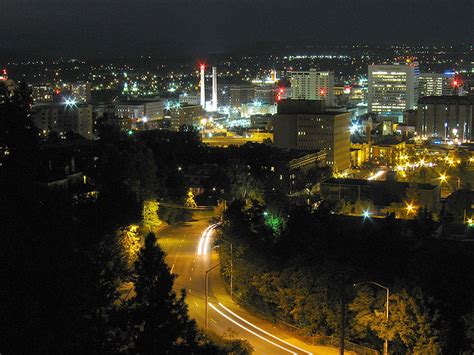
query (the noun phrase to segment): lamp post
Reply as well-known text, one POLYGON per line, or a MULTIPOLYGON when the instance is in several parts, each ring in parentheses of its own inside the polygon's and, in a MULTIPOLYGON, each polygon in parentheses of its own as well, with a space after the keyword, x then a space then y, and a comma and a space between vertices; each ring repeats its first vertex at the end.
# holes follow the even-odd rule
MULTIPOLYGON (((366 281, 364 282, 356 283, 355 282, 354 287, 364 284, 372 284, 386 290, 386 319, 387 325, 388 327, 389 315, 389 302, 390 292, 389 288, 382 285, 378 283, 371 281, 366 281)), ((388 337, 386 334, 384 345, 384 355, 388 355, 388 337)))
POLYGON ((210 276, 208 276, 211 271, 220 265, 220 261, 219 263, 209 269, 205 271, 205 329, 208 329, 208 283, 209 285, 208 278, 210 276))

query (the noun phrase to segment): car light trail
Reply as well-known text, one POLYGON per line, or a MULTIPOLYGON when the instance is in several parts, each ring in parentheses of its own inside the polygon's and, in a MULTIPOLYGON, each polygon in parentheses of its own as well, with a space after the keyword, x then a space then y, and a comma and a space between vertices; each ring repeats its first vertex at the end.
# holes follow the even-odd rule
POLYGON ((207 227, 202 234, 200 240, 199 239, 198 250, 198 255, 202 255, 203 245, 204 245, 204 241, 206 234, 210 227, 207 227))
POLYGON ((375 180, 381 177, 385 172, 386 171, 383 170, 379 171, 372 176, 366 179, 369 180, 375 180))
POLYGON ((255 332, 236 321, 227 315, 225 314, 212 304, 208 302, 208 305, 222 316, 243 329, 254 335, 271 344, 291 354, 296 355, 298 354, 270 340, 255 332))
POLYGON ((312 353, 298 347, 281 339, 266 331, 258 327, 252 323, 241 317, 229 309, 221 303, 217 303, 224 309, 231 314, 242 321, 246 323, 265 334, 279 341, 295 348, 309 355, 312 355, 312 353))
POLYGON ((207 227, 203 232, 199 241, 198 248, 198 255, 207 255, 207 251, 209 246, 210 240, 210 236, 212 235, 212 231, 220 224, 216 223, 207 227))

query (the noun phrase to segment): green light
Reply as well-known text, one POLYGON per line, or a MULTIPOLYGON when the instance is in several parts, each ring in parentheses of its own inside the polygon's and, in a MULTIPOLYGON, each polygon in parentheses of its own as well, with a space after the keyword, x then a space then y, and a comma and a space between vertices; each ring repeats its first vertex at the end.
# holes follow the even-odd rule
POLYGON ((131 130, 130 130, 127 132, 129 136, 132 136, 133 135, 133 131, 131 130))
POLYGON ((266 211, 263 213, 265 217, 264 216, 265 223, 273 232, 275 235, 279 235, 282 231, 284 222, 282 218, 278 216, 271 214, 270 214, 266 211))

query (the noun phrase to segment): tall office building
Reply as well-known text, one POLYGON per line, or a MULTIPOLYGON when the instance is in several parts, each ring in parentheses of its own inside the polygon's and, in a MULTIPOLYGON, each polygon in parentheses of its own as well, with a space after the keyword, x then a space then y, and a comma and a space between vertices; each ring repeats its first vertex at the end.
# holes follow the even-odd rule
POLYGON ((369 65, 368 70, 368 111, 387 116, 397 116, 401 122, 403 120, 403 111, 415 108, 418 98, 419 67, 417 62, 408 62, 404 63, 396 63, 392 65, 369 65))
POLYGON ((423 137, 438 137, 443 139, 461 142, 472 140, 472 129, 474 114, 474 96, 430 96, 421 98, 418 102, 416 129, 417 134, 423 137))
POLYGON ((432 96, 437 96, 450 95, 451 91, 450 86, 450 78, 442 73, 421 73, 419 79, 419 97, 432 96))
POLYGON ((323 100, 282 100, 278 107, 278 113, 274 115, 272 121, 274 133, 274 145, 281 148, 308 150, 321 150, 327 153, 327 164, 332 167, 336 171, 342 171, 350 167, 350 133, 349 129, 351 112, 335 112, 325 109, 323 100))
POLYGON ((311 69, 308 71, 292 71, 290 74, 290 79, 292 95, 291 96, 292 99, 317 100, 324 100, 328 106, 332 106, 334 103, 334 73, 326 71, 319 71, 316 69, 311 69))

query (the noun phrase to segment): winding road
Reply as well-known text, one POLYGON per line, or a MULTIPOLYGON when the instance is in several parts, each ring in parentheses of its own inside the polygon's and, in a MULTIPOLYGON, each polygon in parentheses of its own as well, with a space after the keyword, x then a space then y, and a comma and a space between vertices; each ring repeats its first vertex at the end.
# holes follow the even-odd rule
MULTIPOLYGON (((206 238, 206 230, 209 226, 212 213, 207 211, 195 212, 193 221, 187 223, 165 227, 158 234, 158 242, 167 254, 166 261, 170 267, 172 272, 178 275, 174 285, 177 291, 183 288, 187 290, 187 300, 190 316, 196 320, 199 326, 204 327, 205 321, 205 271, 219 263, 218 256, 212 249, 212 233, 206 238)), ((335 348, 309 345, 276 327, 271 323, 250 314, 235 304, 227 293, 219 276, 219 265, 209 273, 209 296, 208 321, 209 329, 221 334, 228 333, 236 337, 248 340, 254 349, 254 354, 322 354, 335 355, 340 352, 335 348)))

